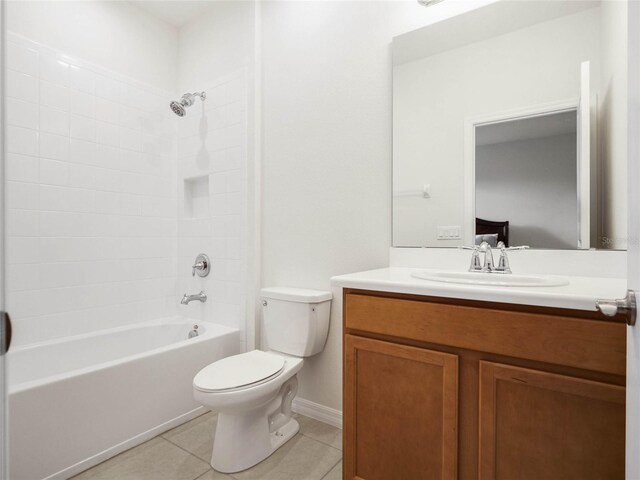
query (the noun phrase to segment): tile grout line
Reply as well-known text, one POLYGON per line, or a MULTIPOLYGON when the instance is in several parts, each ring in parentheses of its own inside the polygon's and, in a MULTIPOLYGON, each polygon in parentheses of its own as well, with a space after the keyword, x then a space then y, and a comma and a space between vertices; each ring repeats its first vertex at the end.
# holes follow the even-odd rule
POLYGON ((320 480, 322 480, 326 478, 337 465, 341 462, 342 462, 342 458, 340 458, 323 476, 320 480))
POLYGON ((208 465, 209 469, 193 479, 191 480, 196 480, 207 473, 209 472, 207 471, 212 470, 212 469, 211 465, 206 461, 202 459, 196 455, 177 444, 166 438, 162 434, 157 437, 154 438, 158 438, 158 437, 188 454, 188 455, 197 459, 198 461, 203 462, 208 465))
POLYGON ((340 451, 342 454, 342 448, 338 448, 330 444, 316 438, 310 436, 302 432, 299 432, 299 434, 309 439, 317 442, 334 449, 340 451))

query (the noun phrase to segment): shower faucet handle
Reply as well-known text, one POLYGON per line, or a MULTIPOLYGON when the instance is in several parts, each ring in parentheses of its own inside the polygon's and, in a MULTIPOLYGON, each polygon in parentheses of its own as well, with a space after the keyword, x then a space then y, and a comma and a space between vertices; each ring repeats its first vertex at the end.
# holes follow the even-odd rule
POLYGON ((211 264, 209 258, 206 254, 202 253, 196 257, 194 265, 192 265, 192 277, 197 273, 199 277, 205 277, 210 273, 211 264))

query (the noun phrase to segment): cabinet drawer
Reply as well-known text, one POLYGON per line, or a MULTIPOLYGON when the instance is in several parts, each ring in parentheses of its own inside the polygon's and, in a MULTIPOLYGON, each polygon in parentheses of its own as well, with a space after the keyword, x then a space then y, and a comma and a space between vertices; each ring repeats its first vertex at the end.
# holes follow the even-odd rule
POLYGON ((344 302, 345 331, 355 331, 492 353, 618 375, 626 375, 626 328, 625 324, 568 316, 475 307, 415 299, 384 297, 356 291, 345 291, 344 302))

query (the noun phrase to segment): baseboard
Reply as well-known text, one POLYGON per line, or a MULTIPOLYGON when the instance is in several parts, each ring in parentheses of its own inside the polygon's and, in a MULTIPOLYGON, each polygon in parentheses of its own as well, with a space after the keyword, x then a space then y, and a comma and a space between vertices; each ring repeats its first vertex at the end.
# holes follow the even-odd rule
POLYGON ((331 408, 305 399, 296 397, 293 401, 292 406, 293 411, 300 414, 328 424, 338 428, 342 429, 342 411, 331 408))
POLYGON ((201 406, 184 414, 144 432, 88 458, 54 474, 47 477, 42 480, 60 480, 67 479, 79 473, 97 465, 123 452, 147 441, 206 412, 208 410, 201 406))

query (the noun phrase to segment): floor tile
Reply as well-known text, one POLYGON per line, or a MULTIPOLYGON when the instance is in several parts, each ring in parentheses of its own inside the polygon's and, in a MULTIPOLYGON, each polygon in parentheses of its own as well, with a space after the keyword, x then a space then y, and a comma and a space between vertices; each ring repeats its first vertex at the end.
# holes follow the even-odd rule
POLYGON ((76 476, 73 480, 193 480, 208 470, 211 466, 160 437, 151 440, 106 461, 99 465, 76 476))
POLYGON ((217 415, 211 412, 194 419, 163 434, 162 437, 196 456, 208 464, 211 458, 217 415))
POLYGON ((339 462, 342 456, 340 451, 323 443, 314 440, 303 435, 298 434, 284 445, 268 458, 253 468, 233 474, 236 479, 241 480, 320 480, 339 462))
POLYGON ((300 433, 308 437, 326 444, 338 449, 342 450, 342 430, 327 424, 305 416, 299 415, 294 416, 300 425, 300 433))
POLYGON ((217 472, 215 470, 211 470, 196 479, 197 480, 235 480, 231 476, 217 472))
POLYGON ((342 480, 342 461, 341 461, 321 480, 342 480))

